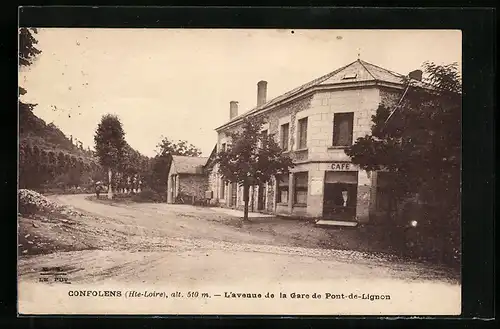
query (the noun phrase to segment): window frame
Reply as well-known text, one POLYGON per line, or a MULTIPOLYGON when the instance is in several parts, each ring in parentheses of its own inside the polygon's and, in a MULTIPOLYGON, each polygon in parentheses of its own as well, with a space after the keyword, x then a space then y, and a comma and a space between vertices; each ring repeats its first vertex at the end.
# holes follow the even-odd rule
POLYGON ((305 206, 307 205, 309 189, 309 178, 308 171, 304 171, 302 172, 298 172, 294 173, 293 178, 293 189, 294 193, 293 198, 293 205, 296 206, 305 206), (297 200, 297 192, 299 191, 305 191, 306 193, 306 198, 305 203, 298 203, 297 200), (298 186, 297 182, 301 174, 305 176, 305 182, 306 180, 305 186, 298 186))
POLYGON ((332 146, 335 147, 347 147, 352 145, 353 141, 354 116, 354 112, 338 112, 333 114, 333 121, 332 146), (341 141, 338 141, 344 139, 340 137, 340 134, 337 135, 337 130, 341 123, 340 118, 341 117, 345 117, 350 119, 350 121, 348 121, 348 125, 350 125, 348 133, 349 133, 348 142, 345 144, 339 142, 341 141), (335 119, 338 118, 337 120, 335 119))
POLYGON ((307 147, 307 143, 308 117, 307 116, 301 118, 297 120, 297 149, 299 150, 306 149, 307 147), (302 141, 305 144, 301 144, 302 141), (303 128, 305 129, 303 131, 302 127, 303 128), (304 126, 304 122, 305 120, 305 124, 304 126))
MULTIPOLYGON (((265 137, 269 135, 269 132, 267 128, 266 129, 262 129, 260 132, 261 137, 262 139, 267 138, 265 137)), ((258 142, 258 147, 261 148, 262 148, 262 140, 259 139, 258 142)))
POLYGON ((289 175, 287 174, 282 174, 276 177, 276 202, 277 204, 288 205, 290 200, 289 185, 289 175), (283 191, 286 190, 287 192, 287 198, 286 202, 283 201, 281 197, 281 192, 283 191), (280 185, 281 181, 280 182, 279 176, 283 176, 287 178, 284 180, 283 185, 280 185))
POLYGON ((280 125, 280 147, 281 147, 283 151, 289 151, 290 147, 290 122, 287 122, 280 125), (286 131, 286 139, 284 132, 286 131), (287 129, 285 130, 284 127, 285 125, 287 129), (286 147, 283 146, 285 146, 284 144, 286 141, 286 147))

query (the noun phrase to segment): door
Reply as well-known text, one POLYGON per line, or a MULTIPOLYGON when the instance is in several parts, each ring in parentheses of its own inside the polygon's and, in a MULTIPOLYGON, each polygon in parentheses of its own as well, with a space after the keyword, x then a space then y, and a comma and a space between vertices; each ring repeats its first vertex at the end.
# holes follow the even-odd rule
POLYGON ((257 210, 260 211, 265 210, 265 188, 264 184, 260 184, 258 188, 258 195, 257 206, 257 210))
POLYGON ((351 221, 355 220, 356 213, 357 193, 357 184, 345 183, 326 183, 324 190, 323 217, 326 219, 344 221, 351 221))
POLYGON ((237 205, 237 183, 231 183, 231 207, 236 207, 237 205))

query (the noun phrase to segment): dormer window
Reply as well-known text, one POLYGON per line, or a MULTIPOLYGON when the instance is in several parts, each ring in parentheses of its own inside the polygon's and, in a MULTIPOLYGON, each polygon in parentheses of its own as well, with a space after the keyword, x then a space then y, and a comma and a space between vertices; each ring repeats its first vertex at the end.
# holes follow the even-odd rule
POLYGON ((345 74, 342 79, 343 80, 355 79, 357 76, 357 74, 356 73, 353 73, 349 74, 345 74))

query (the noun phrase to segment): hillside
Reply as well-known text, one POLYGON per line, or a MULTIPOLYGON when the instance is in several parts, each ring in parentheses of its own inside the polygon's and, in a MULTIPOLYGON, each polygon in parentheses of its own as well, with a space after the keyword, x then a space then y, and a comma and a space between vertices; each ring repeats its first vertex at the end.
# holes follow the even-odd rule
MULTIPOLYGON (((81 143, 76 143, 52 123, 48 124, 31 111, 35 105, 20 103, 19 110, 19 187, 36 190, 43 192, 58 190, 58 192, 72 190, 91 190, 94 182, 107 180, 107 173, 104 172, 92 150, 84 148, 81 143)), ((144 177, 149 167, 149 158, 136 151, 127 143, 125 147, 125 156, 122 160, 119 171, 115 174, 113 179, 119 188, 128 184, 128 178, 138 174, 144 177)))
POLYGON ((20 141, 37 145, 41 148, 56 151, 62 151, 67 154, 80 157, 86 160, 94 162, 95 160, 93 153, 89 150, 85 150, 74 145, 71 139, 66 136, 59 128, 52 123, 48 124, 43 120, 37 117, 26 104, 21 104, 19 111, 19 133, 20 141))
POLYGON ((19 182, 20 188, 40 188, 50 186, 55 187, 88 185, 93 180, 92 176, 100 176, 100 165, 91 150, 84 150, 82 146, 77 146, 58 128, 53 124, 48 124, 43 120, 37 117, 32 111, 33 105, 20 103, 19 110, 19 182))

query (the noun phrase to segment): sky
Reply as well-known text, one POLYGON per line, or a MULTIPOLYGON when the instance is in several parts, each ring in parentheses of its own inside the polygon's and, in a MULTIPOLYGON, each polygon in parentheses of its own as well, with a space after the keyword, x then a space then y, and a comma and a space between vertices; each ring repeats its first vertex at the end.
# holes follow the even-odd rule
POLYGON ((144 155, 154 156, 156 147, 163 135, 172 140, 186 140, 201 149, 204 156, 208 156, 216 143, 216 128, 229 120, 229 101, 239 101, 239 115, 256 107, 258 80, 268 81, 267 96, 269 100, 305 83, 354 61, 359 57, 365 61, 402 74, 421 68, 422 62, 431 61, 437 64, 461 63, 461 32, 456 30, 267 30, 180 29, 107 29, 53 28, 40 30, 35 36, 41 53, 30 67, 20 69, 19 82, 27 91, 22 100, 38 104, 33 112, 48 123, 53 123, 69 136, 92 148, 95 130, 102 116, 108 113, 116 114, 122 122, 127 142, 144 155))

